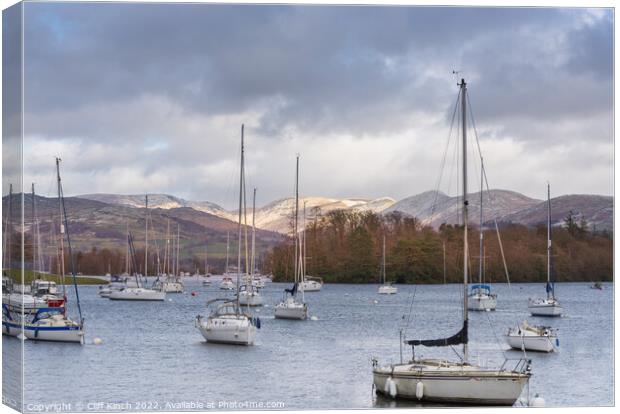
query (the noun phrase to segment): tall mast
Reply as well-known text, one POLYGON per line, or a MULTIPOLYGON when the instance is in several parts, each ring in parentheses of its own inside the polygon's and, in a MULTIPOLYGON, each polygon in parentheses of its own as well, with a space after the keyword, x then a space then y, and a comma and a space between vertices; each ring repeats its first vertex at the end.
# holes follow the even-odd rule
MULTIPOLYGON (((70 259, 71 271, 73 282, 79 318, 79 325, 82 326, 83 322, 80 300, 75 269, 74 257, 72 251, 66 211, 65 207, 59 168, 60 158, 56 158, 58 190, 61 218, 61 230, 63 230, 63 235, 66 230, 68 250, 70 259), (64 225, 62 224, 64 217, 64 225)), ((67 302, 66 293, 64 286, 64 272, 63 275, 63 295, 66 303, 67 302)), ((66 314, 66 305, 63 312, 66 314)))
POLYGON ((444 286, 446 283, 446 250, 445 239, 443 242, 443 278, 444 286))
POLYGON ((6 261, 3 264, 3 268, 10 269, 11 267, 11 236, 12 230, 11 226, 12 222, 12 198, 13 188, 12 184, 9 184, 9 190, 7 216, 5 224, 4 239, 4 247, 3 251, 5 254, 6 261))
POLYGON ((207 259, 208 261, 208 255, 207 244, 205 241, 205 277, 208 273, 208 264, 207 259))
POLYGON ((56 158, 57 180, 57 191, 58 195, 59 205, 60 236, 60 271, 61 281, 63 285, 63 295, 66 301, 65 275, 64 247, 64 236, 65 230, 63 222, 63 213, 61 197, 62 197, 61 190, 61 181, 59 169, 60 158, 56 158))
POLYGON ((384 233, 383 237, 382 250, 382 283, 385 284, 386 282, 386 275, 385 252, 386 238, 384 233))
POLYGON ((33 245, 32 258, 33 259, 32 266, 32 272, 36 275, 36 259, 37 247, 36 240, 37 236, 36 233, 36 217, 35 196, 35 192, 34 183, 32 183, 32 189, 31 193, 32 197, 32 241, 33 245))
POLYGON ((256 194, 257 189, 255 188, 254 187, 253 194, 253 198, 252 221, 252 230, 251 253, 251 262, 250 275, 253 275, 255 270, 255 224, 256 194))
POLYGON ((303 208, 303 242, 302 246, 303 246, 302 252, 303 256, 303 264, 302 277, 302 281, 305 281, 305 278, 307 274, 307 260, 306 256, 307 248, 306 241, 307 243, 306 236, 306 226, 307 228, 306 219, 306 201, 304 201, 303 208))
POLYGON ((248 266, 249 268, 249 262, 248 257, 249 259, 248 244, 248 235, 247 212, 246 188, 245 177, 245 173, 243 176, 243 185, 242 189, 243 197, 243 213, 244 223, 243 227, 244 233, 244 253, 245 275, 246 283, 248 283, 249 271, 248 266))
POLYGON ((177 247, 176 260, 176 264, 177 276, 180 276, 180 225, 178 222, 177 227, 177 247))
POLYGON ((126 250, 126 261, 125 265, 127 275, 130 275, 130 256, 129 237, 129 222, 127 219, 126 226, 126 237, 127 241, 126 250))
POLYGON ((484 248, 483 217, 483 180, 484 174, 483 159, 484 158, 480 157, 481 163, 481 169, 480 202, 480 219, 479 226, 480 238, 479 267, 479 283, 482 283, 483 279, 483 264, 484 248))
MULTIPOLYGON (((467 333, 468 317, 468 258, 469 254, 468 249, 468 208, 467 169, 467 129, 466 94, 467 90, 465 80, 461 79, 460 87, 461 91, 462 125, 462 133, 463 169, 462 173, 463 179, 463 225, 464 229, 463 234, 463 279, 464 283, 463 306, 463 317, 464 327, 467 333)), ((468 361, 468 348, 466 339, 463 345, 464 362, 468 361)))
POLYGON ((242 217, 243 195, 244 173, 244 126, 242 123, 241 132, 241 150, 240 173, 239 201, 238 226, 238 250, 237 273, 236 287, 237 291, 236 300, 236 312, 239 313, 239 291, 240 283, 241 261, 242 233, 242 217))
POLYGON ((298 204, 299 200, 298 189, 299 164, 299 154, 296 157, 296 166, 295 197, 295 205, 294 226, 295 248, 295 269, 294 267, 295 275, 295 284, 299 283, 298 282, 299 264, 298 262, 299 254, 298 248, 299 249, 298 224, 298 204))
POLYGON ((230 235, 230 231, 227 231, 227 235, 226 254, 226 262, 225 273, 228 274, 229 262, 229 247, 230 235))
POLYGON ((552 241, 551 218, 551 214, 550 191, 550 185, 548 182, 548 189, 547 212, 547 239, 548 243, 547 250, 547 285, 546 289, 548 298, 554 298, 554 288, 551 281, 552 279, 552 241))
POLYGON ((148 272, 148 195, 145 195, 145 269, 144 274, 145 280, 147 280, 148 272))

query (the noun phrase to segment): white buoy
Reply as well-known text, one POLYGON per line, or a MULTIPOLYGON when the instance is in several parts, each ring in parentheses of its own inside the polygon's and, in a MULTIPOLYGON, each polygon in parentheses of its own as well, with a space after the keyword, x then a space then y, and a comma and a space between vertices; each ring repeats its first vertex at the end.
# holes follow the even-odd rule
POLYGON ((23 340, 21 341, 28 339, 21 333, 17 335, 17 338, 21 340, 23 340))
POLYGON ((319 318, 318 317, 314 316, 314 315, 309 318, 313 321, 317 321, 318 319, 319 318))
POLYGON ((167 300, 170 302, 172 302, 172 299, 170 298, 167 300))
POLYGON ((397 393, 397 389, 395 381, 391 379, 389 379, 389 388, 388 392, 391 397, 394 398, 396 397, 397 393))
POLYGON ((529 405, 531 407, 535 407, 540 408, 545 406, 545 402, 544 398, 540 397, 539 394, 535 394, 534 398, 531 399, 529 405))
POLYGON ((424 385, 421 381, 416 384, 416 397, 419 401, 420 400, 423 398, 424 392, 424 385))
POLYGON ((378 304, 379 303, 378 300, 374 300, 373 302, 374 304, 378 304))
POLYGON ((103 344, 103 340, 99 337, 95 337, 94 339, 93 337, 93 344, 96 345, 101 345, 103 344))

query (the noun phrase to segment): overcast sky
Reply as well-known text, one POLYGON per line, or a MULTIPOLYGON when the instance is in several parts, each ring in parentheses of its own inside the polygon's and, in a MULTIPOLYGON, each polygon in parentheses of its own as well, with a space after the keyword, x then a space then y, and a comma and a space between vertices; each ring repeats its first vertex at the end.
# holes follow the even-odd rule
POLYGON ((53 189, 53 156, 62 156, 65 193, 167 193, 193 200, 208 200, 232 209, 236 204, 240 127, 246 123, 247 187, 258 187, 258 205, 293 194, 294 154, 301 154, 301 193, 310 196, 374 198, 384 196, 400 199, 435 187, 458 91, 454 69, 466 77, 490 185, 543 199, 549 180, 555 195, 573 193, 613 194, 613 124, 612 55, 613 13, 609 9, 256 6, 169 4, 25 4, 25 149, 28 155, 25 182, 35 181, 43 194, 53 189))

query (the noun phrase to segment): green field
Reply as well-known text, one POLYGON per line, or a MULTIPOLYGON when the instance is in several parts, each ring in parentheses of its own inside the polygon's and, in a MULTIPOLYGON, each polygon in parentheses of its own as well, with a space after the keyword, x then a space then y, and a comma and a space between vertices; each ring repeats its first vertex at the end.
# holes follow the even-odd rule
MULTIPOLYGON (((29 270, 25 270, 23 284, 29 284, 34 280, 38 278, 56 282, 57 284, 61 284, 61 280, 60 276, 52 274, 36 272, 29 270)), ((81 277, 79 276, 76 278, 79 285, 99 285, 108 283, 105 279, 92 277, 81 277)), ((12 279, 16 283, 22 283, 21 276, 21 271, 18 269, 5 269, 3 272, 3 276, 7 276, 12 279)), ((65 277, 65 284, 73 284, 73 278, 69 275, 65 277)))

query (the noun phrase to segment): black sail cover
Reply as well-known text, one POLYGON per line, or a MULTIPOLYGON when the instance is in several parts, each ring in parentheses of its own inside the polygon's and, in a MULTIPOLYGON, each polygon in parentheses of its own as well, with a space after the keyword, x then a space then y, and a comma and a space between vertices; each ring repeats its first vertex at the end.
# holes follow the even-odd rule
POLYGON ((453 345, 466 344, 468 341, 468 325, 467 321, 464 321, 462 329, 459 332, 452 336, 447 338, 427 340, 408 340, 407 344, 414 346, 419 345, 430 347, 450 346, 453 345))

